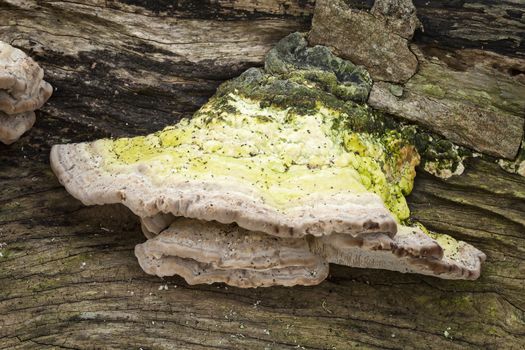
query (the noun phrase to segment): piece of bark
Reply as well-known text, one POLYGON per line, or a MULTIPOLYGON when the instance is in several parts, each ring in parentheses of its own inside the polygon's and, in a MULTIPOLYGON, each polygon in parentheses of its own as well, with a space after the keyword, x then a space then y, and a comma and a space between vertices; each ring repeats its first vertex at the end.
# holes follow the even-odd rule
POLYGON ((417 53, 420 63, 419 72, 404 85, 399 95, 391 84, 383 82, 375 82, 367 102, 373 107, 420 124, 458 144, 492 155, 511 159, 515 157, 523 137, 525 102, 525 82, 522 75, 513 75, 508 72, 524 70, 525 60, 508 58, 497 54, 478 50, 467 50, 449 51, 426 47, 420 50, 414 45, 412 50, 417 53))
POLYGON ((406 39, 409 40, 413 37, 415 30, 421 27, 421 24, 416 14, 416 8, 411 0, 375 0, 370 12, 371 14, 382 19, 385 23, 388 29, 406 39))
POLYGON ((516 157, 514 160, 499 159, 498 162, 501 168, 511 173, 514 173, 525 177, 525 140, 524 140, 516 157))
MULTIPOLYGON (((338 56, 348 59, 354 63, 365 66, 374 80, 378 80, 394 82, 403 82, 409 79, 416 71, 418 63, 415 55, 410 51, 407 40, 397 32, 402 31, 404 36, 408 37, 406 27, 398 23, 414 22, 413 16, 398 19, 397 24, 391 24, 393 15, 404 16, 404 14, 389 11, 381 5, 373 10, 377 13, 388 13, 388 15, 375 15, 366 11, 357 10, 349 8, 343 0, 319 0, 316 4, 311 30, 308 38, 311 45, 321 44, 331 47, 338 56)), ((414 28, 413 24, 408 24, 408 28, 414 28)))
MULTIPOLYGON (((439 1, 415 0, 413 2, 416 9, 418 18, 422 24, 423 30, 416 31, 414 40, 419 43, 458 49, 467 48, 487 50, 514 57, 525 57, 525 28, 523 24, 523 17, 525 13, 525 2, 514 0, 488 1, 484 0, 443 0, 439 1)), ((346 4, 351 8, 364 11, 370 11, 379 2, 387 4, 394 3, 399 0, 374 1, 370 0, 345 0, 346 4)))

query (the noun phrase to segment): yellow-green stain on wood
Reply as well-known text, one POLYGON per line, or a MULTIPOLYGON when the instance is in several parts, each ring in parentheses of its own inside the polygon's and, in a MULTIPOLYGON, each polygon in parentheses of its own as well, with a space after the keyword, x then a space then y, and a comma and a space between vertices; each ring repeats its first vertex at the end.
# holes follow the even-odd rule
POLYGON ((158 182, 174 174, 190 179, 206 181, 226 181, 254 186, 265 200, 278 208, 283 209, 313 193, 353 193, 374 192, 382 198, 389 209, 400 221, 408 218, 409 210, 403 194, 410 192, 415 174, 414 168, 419 160, 416 149, 406 147, 400 142, 398 152, 411 152, 408 162, 390 166, 389 159, 398 159, 392 156, 392 145, 396 144, 395 135, 389 135, 388 139, 362 132, 334 129, 334 122, 341 118, 341 114, 318 103, 315 113, 299 114, 291 110, 273 106, 261 107, 259 102, 231 92, 224 106, 224 99, 211 99, 193 118, 147 136, 105 141, 107 169, 121 165, 138 164, 147 165, 148 173, 158 182), (404 168, 400 177, 398 169, 389 171, 394 166, 404 168))

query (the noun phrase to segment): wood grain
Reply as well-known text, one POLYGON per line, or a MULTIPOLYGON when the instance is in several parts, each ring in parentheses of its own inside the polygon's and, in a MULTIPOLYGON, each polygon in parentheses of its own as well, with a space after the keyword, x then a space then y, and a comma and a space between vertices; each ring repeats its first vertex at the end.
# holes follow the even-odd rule
MULTIPOLYGON (((66 193, 49 170, 47 156, 51 144, 57 141, 57 136, 45 137, 57 122, 44 113, 31 135, 13 146, 0 148, 0 241, 2 245, 0 263, 0 348, 31 348, 48 346, 52 348, 171 348, 176 349, 203 348, 295 348, 298 344, 308 349, 387 348, 455 348, 519 349, 525 338, 525 297, 523 293, 525 280, 525 179, 501 171, 495 164, 482 160, 470 161, 465 175, 444 182, 423 173, 419 174, 410 202, 415 217, 434 230, 447 233, 476 245, 488 255, 481 278, 476 282, 452 281, 390 272, 348 268, 332 265, 329 279, 316 287, 278 288, 243 290, 222 285, 187 286, 181 278, 160 279, 143 274, 133 254, 134 245, 143 241, 137 219, 124 206, 85 207, 66 193), (168 285, 168 290, 159 290, 160 285, 168 285)), ((69 132, 73 140, 86 136, 69 132)), ((64 128, 74 131, 74 126, 65 124, 64 128)))
POLYGON ((96 349, 103 348, 160 349, 346 349, 351 348, 412 349, 522 349, 525 339, 525 178, 505 173, 489 160, 476 159, 469 162, 465 175, 445 181, 420 173, 409 201, 415 217, 432 229, 472 243, 489 255, 479 281, 447 281, 414 275, 332 266, 329 279, 316 287, 280 288, 242 290, 221 285, 188 286, 179 278, 161 279, 143 274, 133 255, 133 246, 144 240, 135 217, 123 206, 85 207, 66 193, 49 170, 48 157, 51 144, 95 139, 104 136, 143 134, 189 115, 211 95, 220 82, 252 66, 260 65, 265 52, 286 33, 308 29, 310 1, 259 1, 261 8, 256 9, 246 1, 222 1, 200 13, 192 10, 190 2, 157 1, 0 1, 0 37, 28 51, 45 68, 47 79, 58 89, 38 116, 36 126, 18 142, 8 147, 0 144, 0 349, 96 349))

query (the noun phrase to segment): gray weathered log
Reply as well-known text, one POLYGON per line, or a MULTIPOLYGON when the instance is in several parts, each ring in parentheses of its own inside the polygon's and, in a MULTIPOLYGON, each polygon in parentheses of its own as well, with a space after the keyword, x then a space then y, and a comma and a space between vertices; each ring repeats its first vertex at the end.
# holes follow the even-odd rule
MULTIPOLYGON (((525 178, 503 172, 496 164, 480 159, 468 160, 466 174, 443 181, 420 172, 409 200, 414 216, 429 228, 472 243, 489 255, 480 279, 474 282, 453 281, 382 271, 332 267, 330 279, 316 287, 241 290, 220 285, 188 287, 180 278, 161 279, 143 274, 133 254, 133 247, 144 240, 135 217, 122 206, 86 207, 66 193, 49 170, 48 155, 51 144, 97 139, 104 136, 142 134, 189 115, 211 95, 219 83, 262 61, 263 55, 274 43, 289 32, 308 29, 312 2, 271 0, 257 2, 226 0, 195 9, 191 1, 181 1, 170 7, 167 1, 118 0, 34 1, 0 1, 0 36, 28 52, 46 69, 46 78, 58 89, 41 112, 34 128, 15 144, 0 147, 0 349, 64 348, 225 349, 231 348, 312 349, 382 348, 479 349, 521 349, 525 339, 525 178)), ((468 23, 474 10, 466 6, 469 2, 447 1, 422 13, 433 21, 468 23)), ((502 46, 520 34, 518 20, 508 20, 508 26, 500 29, 502 38, 486 45, 500 52, 519 56, 519 45, 502 46)), ((451 28, 426 26, 425 38, 445 43, 451 28)), ((478 15, 477 35, 496 28, 502 20, 478 15)), ((475 37, 465 40, 455 31, 450 44, 479 44, 475 37)), ((510 1, 490 2, 490 8, 520 7, 510 1)))

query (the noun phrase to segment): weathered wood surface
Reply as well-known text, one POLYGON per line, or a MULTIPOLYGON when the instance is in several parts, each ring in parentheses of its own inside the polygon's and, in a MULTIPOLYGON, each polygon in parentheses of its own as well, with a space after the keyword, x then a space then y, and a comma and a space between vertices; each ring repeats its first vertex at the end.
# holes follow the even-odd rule
POLYGON ((30 52, 46 71, 48 80, 58 89, 38 117, 35 128, 14 145, 0 147, 0 348, 120 348, 145 349, 268 348, 345 349, 350 348, 521 349, 525 343, 525 178, 505 173, 495 164, 478 158, 469 162, 465 175, 445 181, 420 173, 409 201, 415 217, 432 229, 470 242, 488 254, 481 278, 476 282, 445 281, 429 277, 333 266, 328 280, 315 287, 279 288, 244 290, 217 285, 188 287, 180 278, 161 279, 143 274, 133 255, 133 246, 143 240, 137 220, 122 206, 86 207, 67 194, 52 175, 47 161, 50 144, 88 140, 110 135, 140 134, 157 129, 196 110, 223 80, 236 75, 248 66, 259 65, 266 50, 287 33, 307 28, 311 2, 268 0, 259 2, 256 12, 248 1, 223 1, 200 12, 193 10, 189 1, 168 8, 167 1, 0 1, 0 37, 30 52), (169 290, 159 290, 160 285, 168 285, 169 290))
MULTIPOLYGON (((414 18, 416 10, 411 0, 378 0, 370 11, 349 7, 346 0, 317 0, 308 39, 311 44, 319 44, 331 47, 337 55, 367 68, 375 82, 367 102, 370 106, 404 119, 418 123, 453 142, 486 154, 511 159, 515 158, 523 139, 525 108, 525 58, 514 58, 487 50, 473 49, 443 49, 438 46, 447 42, 439 42, 426 45, 421 43, 421 37, 407 47, 407 38, 411 38, 418 25, 418 17, 414 18), (393 4, 398 4, 399 8, 392 8, 393 4)), ((458 31, 471 36, 503 35, 488 22, 488 18, 482 17, 483 26, 489 29, 490 33, 469 32, 473 24, 467 20, 455 22, 450 44, 455 47, 454 38, 458 31)), ((493 18, 493 22, 503 21, 508 22, 501 13, 503 9, 494 10, 492 2, 471 15, 478 20, 480 16, 477 12, 500 13, 493 18)), ((432 14, 431 20, 444 16, 442 12, 432 14)), ((523 34, 521 28, 515 28, 517 36, 523 34)), ((459 8, 454 8, 450 16, 454 17, 459 8)), ((420 9, 423 14, 429 9, 424 7, 420 9)), ((525 3, 519 8, 525 11, 525 3)), ((451 11, 450 6, 442 11, 451 11)), ((427 18, 419 14, 422 19, 427 18)))
MULTIPOLYGON (((412 0, 417 9, 418 17, 422 23, 424 30, 416 32, 416 42, 458 48, 485 49, 515 57, 525 57, 525 26, 523 20, 525 12, 522 0, 442 0, 438 1, 420 0, 412 0)), ((343 0, 354 8, 370 10, 375 0, 343 0)))

